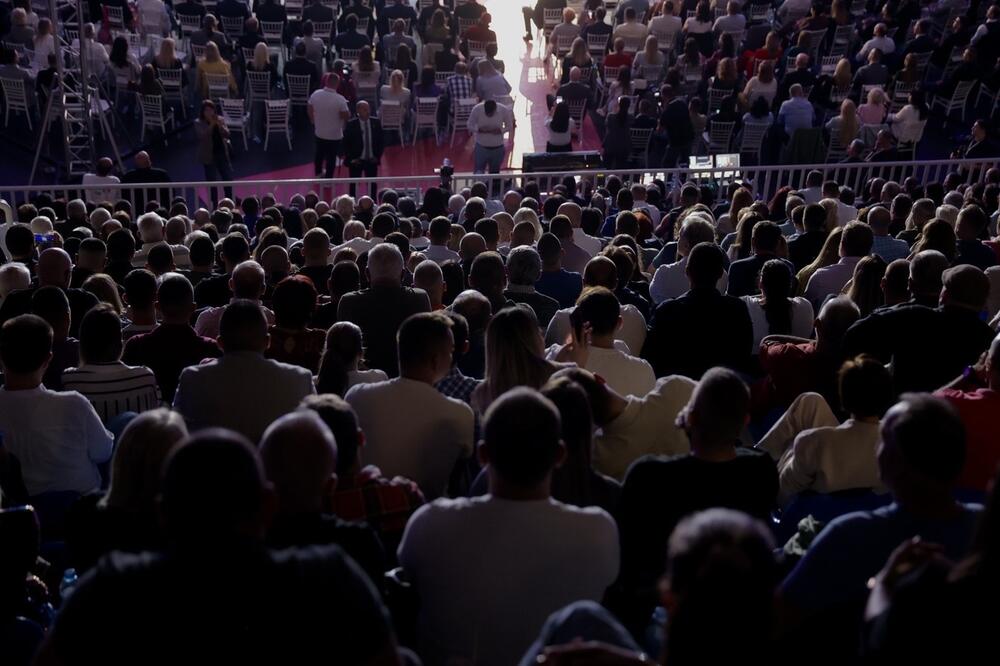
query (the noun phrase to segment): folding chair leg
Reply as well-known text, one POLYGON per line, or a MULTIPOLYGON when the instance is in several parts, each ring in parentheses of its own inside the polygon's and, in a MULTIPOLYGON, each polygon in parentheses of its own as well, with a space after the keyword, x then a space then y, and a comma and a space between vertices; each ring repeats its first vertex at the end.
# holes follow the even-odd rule
POLYGON ((286 129, 286 138, 289 150, 292 151, 291 133, 290 129, 286 129))
POLYGON ((242 136, 245 151, 248 151, 248 145, 247 132, 245 126, 240 128, 240 132, 242 136))

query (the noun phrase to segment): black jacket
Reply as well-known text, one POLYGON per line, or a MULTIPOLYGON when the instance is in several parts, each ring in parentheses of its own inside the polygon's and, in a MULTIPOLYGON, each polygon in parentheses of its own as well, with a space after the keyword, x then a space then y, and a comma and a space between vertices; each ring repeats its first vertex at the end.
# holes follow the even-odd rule
MULTIPOLYGON (((343 141, 346 162, 361 159, 364 150, 362 133, 360 120, 356 117, 349 121, 345 127, 343 141)), ((378 119, 371 117, 371 147, 374 158, 380 161, 384 148, 384 140, 382 128, 378 119)))

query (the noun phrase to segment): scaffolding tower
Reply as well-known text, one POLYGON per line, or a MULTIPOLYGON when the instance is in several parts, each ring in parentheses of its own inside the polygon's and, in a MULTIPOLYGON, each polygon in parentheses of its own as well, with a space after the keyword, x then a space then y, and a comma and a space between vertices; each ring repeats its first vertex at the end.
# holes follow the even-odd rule
POLYGON ((63 165, 66 179, 71 180, 93 170, 96 166, 97 152, 95 145, 95 114, 112 146, 116 160, 121 165, 121 158, 113 134, 108 126, 102 107, 101 89, 103 85, 94 73, 90 72, 89 52, 91 39, 84 31, 84 0, 48 0, 50 16, 53 26, 57 81, 49 96, 41 126, 29 183, 33 183, 41 154, 48 137, 51 123, 57 121, 61 123, 63 142, 63 165), (74 48, 69 38, 70 30, 78 35, 78 46, 74 48))

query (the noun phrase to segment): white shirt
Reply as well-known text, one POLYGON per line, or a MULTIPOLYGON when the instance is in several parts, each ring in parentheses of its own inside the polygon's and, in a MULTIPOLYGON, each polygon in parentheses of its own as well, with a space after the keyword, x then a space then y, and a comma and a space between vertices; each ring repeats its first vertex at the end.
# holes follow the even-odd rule
MULTIPOLYGON (((675 35, 681 31, 682 23, 679 16, 667 15, 659 15, 650 19, 649 26, 649 33, 655 35, 659 38, 669 35, 675 35)), ((662 42, 659 46, 663 46, 662 42)))
POLYGON ((552 500, 516 501, 487 496, 438 501, 420 508, 409 520, 398 551, 399 561, 419 591, 418 637, 420 654, 428 664, 475 664, 479 666, 507 666, 517 664, 551 613, 577 600, 599 601, 619 572, 618 532, 614 520, 599 507, 577 508, 552 500))
POLYGON ((573 230, 573 240, 576 245, 588 253, 592 257, 596 255, 601 251, 603 244, 600 239, 589 235, 580 227, 575 227, 573 230))
MULTIPOLYGON (((791 331, 787 334, 805 339, 811 337, 814 323, 814 310, 809 301, 802 297, 794 297, 790 299, 792 311, 791 316, 791 331)), ((761 296, 755 295, 741 297, 747 307, 752 322, 754 339, 752 348, 755 354, 759 351, 761 340, 770 334, 769 325, 761 301, 761 296)))
POLYGON ((803 200, 805 204, 818 203, 822 198, 822 186, 815 186, 813 187, 807 187, 800 190, 798 194, 803 200))
POLYGON ((919 141, 922 137, 927 122, 927 118, 921 120, 919 112, 916 108, 909 104, 907 104, 897 113, 889 115, 888 119, 891 123, 891 129, 897 140, 904 143, 915 142, 919 141))
POLYGON ((384 371, 376 369, 368 370, 352 370, 348 372, 347 389, 359 384, 366 384, 387 381, 388 377, 384 371))
MULTIPOLYGON (((649 292, 654 305, 658 305, 666 300, 679 297, 690 290, 690 284, 686 272, 686 265, 687 257, 682 257, 677 261, 671 264, 664 264, 658 267, 650 283, 649 292)), ((716 285, 721 294, 728 290, 728 276, 725 271, 716 285)))
MULTIPOLYGON (((622 327, 616 332, 615 339, 621 341, 626 345, 628 353, 636 354, 640 353, 647 334, 646 322, 640 311, 632 305, 624 304, 620 309, 623 322, 622 327)), ((574 308, 566 308, 556 312, 546 329, 545 342, 546 346, 558 344, 565 344, 572 329, 570 315, 574 308)))
POLYGON ((333 90, 326 88, 321 88, 312 93, 308 102, 314 113, 314 128, 316 137, 328 140, 342 140, 345 123, 342 114, 349 113, 348 102, 343 96, 333 90))
POLYGON ((392 380, 369 384, 359 384, 347 391, 345 398, 357 414, 359 426, 366 435, 365 462, 379 467, 387 477, 402 476, 415 481, 429 500, 444 494, 450 473, 458 459, 472 454, 474 418, 471 408, 463 402, 443 396, 431 385, 401 377, 392 380))
POLYGON ((596 470, 622 481, 632 462, 645 455, 677 455, 689 452, 690 446, 686 433, 675 425, 676 418, 681 409, 688 403, 697 383, 686 377, 673 375, 659 379, 653 390, 642 397, 629 396, 624 411, 615 419, 601 428, 594 438, 593 465, 596 470))
POLYGON ((844 226, 849 222, 857 219, 858 213, 858 209, 851 205, 846 204, 838 200, 837 203, 837 222, 838 226, 844 226))
MULTIPOLYGON (((170 245, 172 251, 175 267, 178 269, 190 268, 190 252, 188 248, 182 244, 170 245)), ((148 253, 151 248, 164 242, 163 240, 155 242, 145 243, 134 253, 132 260, 133 267, 140 268, 146 266, 148 253)))
POLYGON ((476 144, 486 148, 496 148, 504 145, 503 133, 514 129, 514 118, 510 108, 502 104, 497 104, 493 116, 487 116, 485 109, 485 103, 479 103, 472 110, 468 119, 467 128, 470 133, 475 135, 476 144), (483 130, 491 130, 491 132, 483 132, 483 130))
MULTIPOLYGON (((216 307, 209 307, 205 309, 199 314, 194 327, 197 334, 205 337, 214 338, 218 338, 222 316, 228 306, 218 306, 216 307)), ((261 305, 261 309, 265 316, 269 327, 274 325, 275 318, 273 312, 268 308, 261 305)))
POLYGON ((82 494, 97 490, 100 486, 101 480, 97 465, 108 461, 112 454, 113 437, 105 428, 90 402, 76 391, 56 392, 40 386, 33 389, 11 391, 0 387, 0 427, 5 447, 19 459, 26 488, 30 496, 53 491, 74 491, 82 494))
MULTIPOLYGON (((605 348, 590 346, 587 361, 584 367, 593 373, 602 377, 613 390, 623 396, 631 396, 643 397, 656 386, 656 377, 651 365, 643 359, 631 355, 617 348, 605 348)), ((563 345, 554 345, 547 350, 546 356, 550 360, 555 360, 563 345)))
MULTIPOLYGON (((88 203, 95 203, 109 202, 114 203, 119 197, 119 192, 118 188, 109 187, 89 190, 86 190, 85 197, 88 203)), ((92 173, 86 173, 82 178, 81 185, 120 184, 120 179, 116 176, 110 175, 106 176, 102 176, 92 173)))
POLYGON ((139 413, 159 407, 161 398, 155 376, 151 370, 144 366, 129 366, 119 361, 108 363, 84 363, 77 367, 64 370, 61 377, 64 389, 68 391, 77 391, 88 399, 104 423, 124 412, 135 412, 139 413))
POLYGON ((895 51, 895 44, 893 40, 887 36, 883 37, 872 36, 863 46, 857 56, 857 60, 861 62, 866 61, 869 53, 873 49, 879 49, 883 55, 889 55, 895 51))
POLYGON ((421 251, 427 259, 440 264, 450 260, 461 261, 460 255, 456 252, 443 245, 437 245, 431 244, 421 251))
POLYGON ((621 23, 614 29, 613 34, 612 43, 619 38, 623 38, 627 43, 632 42, 643 42, 647 36, 648 32, 646 25, 637 21, 626 21, 621 23))
POLYGON ((876 450, 880 440, 879 423, 867 423, 849 419, 837 427, 822 427, 803 431, 795 438, 793 446, 788 449, 778 462, 780 486, 779 497, 782 503, 786 502, 793 496, 805 490, 826 493, 858 488, 882 489, 876 456, 876 450))
POLYGON ((329 263, 332 263, 334 258, 339 250, 349 248, 355 251, 359 256, 370 250, 374 246, 370 240, 360 237, 355 237, 339 245, 332 248, 329 263))
POLYGON ((840 294, 845 286, 852 278, 855 267, 861 257, 842 257, 838 263, 818 269, 810 278, 804 294, 817 311, 828 296, 840 294))

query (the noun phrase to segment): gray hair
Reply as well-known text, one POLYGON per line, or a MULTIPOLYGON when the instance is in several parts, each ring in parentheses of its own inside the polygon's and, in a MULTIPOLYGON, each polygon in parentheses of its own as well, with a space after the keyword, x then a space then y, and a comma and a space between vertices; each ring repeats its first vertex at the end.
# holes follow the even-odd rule
POLYGON ((154 242, 162 239, 164 224, 163 220, 156 212, 150 212, 139 217, 137 221, 137 226, 141 240, 144 242, 154 242), (153 233, 157 233, 155 237, 149 235, 153 233))
POLYGON ((26 289, 30 286, 31 278, 30 272, 24 264, 19 262, 11 262, 0 267, 0 299, 4 298, 13 291, 21 289, 26 289))
POLYGON ((541 276, 542 265, 540 256, 536 250, 529 246, 519 246, 510 251, 507 262, 508 279, 511 284, 526 286, 534 284, 541 276))
POLYGON ((367 268, 371 282, 379 281, 400 280, 404 266, 402 254, 396 246, 390 243, 381 243, 369 250, 367 268))

